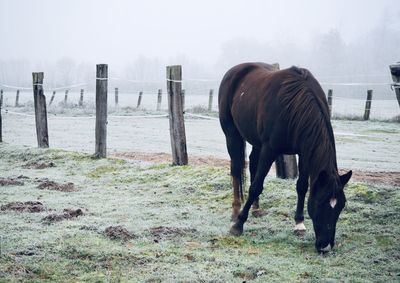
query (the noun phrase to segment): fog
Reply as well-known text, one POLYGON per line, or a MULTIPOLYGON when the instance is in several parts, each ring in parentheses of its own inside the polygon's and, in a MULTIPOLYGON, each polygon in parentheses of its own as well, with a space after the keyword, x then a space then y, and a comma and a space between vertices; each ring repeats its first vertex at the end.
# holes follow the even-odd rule
POLYGON ((96 63, 109 63, 110 75, 134 80, 164 80, 166 64, 183 64, 184 77, 212 79, 219 79, 228 68, 240 62, 249 61, 279 62, 282 68, 294 65, 308 67, 320 80, 383 82, 391 81, 387 65, 400 60, 400 3, 396 0, 364 1, 328 0, 240 1, 234 0, 204 1, 155 0, 139 1, 117 0, 113 1, 95 0, 0 0, 0 84, 30 86, 32 71, 45 71, 45 79, 51 86, 60 86, 89 80, 93 76, 96 63))

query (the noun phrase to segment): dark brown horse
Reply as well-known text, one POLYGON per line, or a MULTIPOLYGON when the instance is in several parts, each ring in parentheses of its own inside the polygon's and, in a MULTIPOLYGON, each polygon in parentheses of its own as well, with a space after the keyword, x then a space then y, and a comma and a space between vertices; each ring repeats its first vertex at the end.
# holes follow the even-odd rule
POLYGON ((245 63, 234 67, 225 74, 219 89, 219 113, 221 126, 226 137, 227 148, 231 159, 231 172, 233 189, 232 218, 235 222, 230 231, 234 235, 241 235, 251 206, 256 210, 259 210, 258 200, 263 188, 263 182, 273 162, 280 154, 299 154, 299 177, 296 187, 298 197, 295 215, 296 230, 305 230, 303 213, 305 197, 310 182, 310 192, 308 202, 308 212, 313 223, 316 239, 315 247, 319 251, 329 251, 334 245, 336 225, 340 213, 345 205, 344 185, 348 182, 352 175, 351 171, 340 177, 338 173, 335 144, 326 98, 321 86, 308 70, 297 67, 293 67, 279 71, 272 65, 261 63, 245 63), (245 145, 246 141, 252 145, 252 150, 249 158, 251 183, 247 200, 240 212, 245 163, 245 145))

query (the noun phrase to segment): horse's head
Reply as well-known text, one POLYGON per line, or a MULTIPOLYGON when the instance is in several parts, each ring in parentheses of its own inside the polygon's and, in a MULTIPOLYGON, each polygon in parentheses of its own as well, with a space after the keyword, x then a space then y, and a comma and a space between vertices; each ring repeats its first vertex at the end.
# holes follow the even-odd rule
POLYGON ((321 171, 316 180, 313 180, 308 203, 308 211, 309 215, 312 220, 316 238, 315 246, 318 252, 325 252, 330 250, 334 245, 336 226, 339 216, 345 205, 346 200, 344 192, 344 187, 352 176, 352 170, 340 177, 337 173, 330 175, 325 171, 321 171))

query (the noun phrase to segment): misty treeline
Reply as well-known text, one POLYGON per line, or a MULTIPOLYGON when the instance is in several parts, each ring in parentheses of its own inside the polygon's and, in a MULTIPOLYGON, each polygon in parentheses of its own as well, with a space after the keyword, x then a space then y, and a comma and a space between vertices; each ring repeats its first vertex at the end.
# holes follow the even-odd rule
MULTIPOLYGON (((126 65, 121 67, 113 66, 113 62, 104 62, 109 64, 109 76, 115 78, 139 81, 150 83, 157 81, 163 83, 165 79, 165 66, 169 64, 179 64, 183 66, 184 78, 220 80, 226 70, 235 64, 248 61, 261 61, 271 63, 279 63, 282 68, 296 65, 309 68, 319 80, 325 82, 391 82, 388 64, 400 61, 400 54, 398 48, 400 44, 400 32, 384 25, 380 25, 352 42, 346 43, 339 31, 334 29, 315 37, 306 47, 290 42, 285 44, 272 42, 261 42, 250 39, 238 38, 226 42, 220 47, 220 54, 214 64, 206 64, 189 56, 190 54, 178 56, 174 58, 162 59, 163 54, 158 58, 152 58, 141 56, 126 59, 126 65)), ((55 62, 32 62, 27 59, 5 60, 0 60, 0 83, 16 86, 31 86, 31 71, 45 71, 45 86, 53 88, 83 83, 89 83, 88 88, 93 88, 95 76, 95 62, 78 62, 72 58, 66 56, 55 62)), ((124 82, 124 88, 136 90, 137 86, 124 82)))

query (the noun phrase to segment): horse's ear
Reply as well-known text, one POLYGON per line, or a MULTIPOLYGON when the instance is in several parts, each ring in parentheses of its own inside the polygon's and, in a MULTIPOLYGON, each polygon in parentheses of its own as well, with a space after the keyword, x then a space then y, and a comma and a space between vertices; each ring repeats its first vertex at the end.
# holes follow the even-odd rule
POLYGON ((323 186, 327 185, 329 181, 329 177, 326 171, 324 170, 320 172, 318 177, 318 181, 319 185, 323 186))
POLYGON ((341 176, 340 177, 340 181, 342 185, 346 185, 350 179, 352 175, 352 170, 351 170, 345 174, 341 176))

